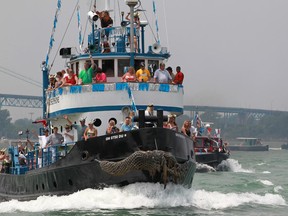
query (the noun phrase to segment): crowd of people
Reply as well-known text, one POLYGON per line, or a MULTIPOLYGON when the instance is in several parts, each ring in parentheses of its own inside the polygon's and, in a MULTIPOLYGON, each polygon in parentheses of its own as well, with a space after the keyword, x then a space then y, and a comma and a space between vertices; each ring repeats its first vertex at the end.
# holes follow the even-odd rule
MULTIPOLYGON (((54 126, 51 135, 48 128, 43 129, 43 134, 37 135, 39 139, 39 143, 38 166, 40 167, 48 165, 48 159, 47 155, 50 154, 52 163, 56 161, 58 156, 65 156, 64 152, 67 153, 67 146, 64 148, 65 145, 69 144, 73 145, 77 141, 86 141, 90 139, 98 136, 98 131, 95 125, 95 120, 88 121, 88 125, 86 125, 86 118, 82 118, 79 120, 80 124, 72 123, 72 122, 67 115, 62 116, 67 122, 62 133, 60 133, 58 127, 54 126), (73 137, 76 135, 77 133, 77 137, 73 137)), ((128 115, 124 119, 119 128, 117 125, 117 120, 113 117, 108 120, 107 125, 106 131, 106 135, 127 131, 138 129, 138 123, 133 121, 135 115, 134 111, 130 111, 128 115)), ((191 120, 185 120, 181 128, 179 128, 176 122, 176 115, 171 113, 168 117, 168 121, 163 123, 163 127, 182 133, 194 139, 196 138, 197 132, 191 125, 191 120)), ((0 168, 1 172, 8 172, 9 168, 11 164, 11 160, 9 160, 9 155, 5 153, 7 149, 0 149, 0 160, 2 163, 0 168)), ((28 149, 24 148, 21 144, 18 145, 19 157, 19 164, 22 166, 27 165, 26 158, 27 153, 28 149)), ((156 112, 154 110, 154 105, 150 103, 145 111, 145 116, 156 116, 156 112)), ((30 150, 34 150, 34 146, 27 137, 26 148, 28 142, 31 146, 30 150)), ((146 122, 146 127, 155 127, 154 123, 146 122)))
MULTIPOLYGON (((90 61, 85 62, 84 69, 80 71, 79 76, 70 68, 58 72, 54 75, 50 74, 49 77, 49 83, 48 90, 56 89, 56 88, 74 85, 81 85, 99 83, 107 83, 107 78, 106 73, 99 67, 95 64, 90 54, 90 61)), ((178 84, 183 84, 184 76, 183 72, 181 72, 181 67, 179 66, 176 67, 176 74, 173 73, 173 69, 170 66, 165 69, 165 64, 160 62, 160 69, 156 70, 152 78, 150 71, 145 67, 145 63, 141 61, 140 67, 136 72, 134 67, 129 67, 121 78, 121 82, 146 82, 178 84)))

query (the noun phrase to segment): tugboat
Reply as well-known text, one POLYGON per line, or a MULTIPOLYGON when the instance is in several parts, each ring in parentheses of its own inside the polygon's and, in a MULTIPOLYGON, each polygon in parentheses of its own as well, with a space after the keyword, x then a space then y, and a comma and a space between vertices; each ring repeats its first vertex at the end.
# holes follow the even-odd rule
MULTIPOLYGON (((148 23, 144 21, 140 21, 140 31, 133 31, 135 24, 124 21, 122 12, 119 26, 115 25, 115 19, 113 27, 97 28, 96 24, 98 16, 94 10, 88 13, 91 24, 91 32, 88 36, 87 48, 75 55, 72 48, 66 46, 60 50, 60 55, 68 60, 69 67, 78 75, 84 67, 86 61, 91 59, 107 74, 107 82, 66 86, 48 90, 48 78, 51 73, 51 67, 49 63, 49 54, 55 38, 52 33, 46 60, 43 64, 43 115, 44 119, 39 121, 46 127, 53 128, 58 127, 61 133, 67 121, 64 115, 72 121, 76 123, 83 118, 93 121, 98 130, 98 136, 73 143, 54 145, 42 148, 35 143, 33 151, 25 152, 25 163, 22 152, 19 152, 18 146, 9 146, 9 159, 3 165, 0 177, 0 200, 31 200, 43 195, 66 195, 88 188, 101 188, 113 185, 122 186, 138 182, 150 182, 163 184, 163 188, 169 183, 180 184, 189 188, 191 187, 196 167, 194 148, 192 139, 180 133, 163 127, 163 122, 170 113, 181 115, 183 111, 183 86, 168 83, 140 82, 120 82, 120 78, 123 74, 125 67, 132 66, 137 69, 141 64, 150 69, 152 74, 156 68, 171 56, 167 49, 161 47, 158 40, 145 51, 145 28, 148 23), (106 127, 101 124, 112 118, 119 122, 124 121, 130 111, 135 112, 134 123, 138 123, 138 128, 134 130, 105 134, 106 127), (151 116, 145 116, 144 109, 151 103, 157 111, 157 115, 151 116), (154 127, 146 127, 148 121, 154 127), (108 45, 110 52, 106 51, 108 45), (133 43, 135 39, 137 43, 133 43)), ((125 0, 130 9, 130 20, 134 20, 133 15, 140 11, 145 12, 139 0, 125 0)), ((56 13, 52 32, 55 32, 59 12, 61 8, 61 0, 58 0, 56 13)), ((109 1, 105 1, 105 11, 109 11, 109 1)))
POLYGON ((238 140, 239 144, 233 145, 228 145, 227 148, 231 151, 269 151, 269 145, 263 145, 260 138, 242 137, 237 137, 239 138, 235 138, 238 140))
POLYGON ((205 136, 196 136, 195 139, 194 147, 196 158, 196 162, 201 164, 205 164, 209 166, 214 168, 217 171, 223 171, 223 167, 218 165, 224 160, 226 160, 230 157, 230 153, 226 148, 226 147, 223 142, 222 138, 205 136))

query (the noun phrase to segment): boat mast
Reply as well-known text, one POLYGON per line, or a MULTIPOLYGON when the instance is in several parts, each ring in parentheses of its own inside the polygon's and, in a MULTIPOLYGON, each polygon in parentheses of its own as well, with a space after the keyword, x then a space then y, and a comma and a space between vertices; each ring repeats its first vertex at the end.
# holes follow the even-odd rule
POLYGON ((127 5, 130 7, 130 66, 133 66, 134 68, 134 58, 135 54, 134 39, 134 7, 138 4, 138 0, 125 0, 127 5))

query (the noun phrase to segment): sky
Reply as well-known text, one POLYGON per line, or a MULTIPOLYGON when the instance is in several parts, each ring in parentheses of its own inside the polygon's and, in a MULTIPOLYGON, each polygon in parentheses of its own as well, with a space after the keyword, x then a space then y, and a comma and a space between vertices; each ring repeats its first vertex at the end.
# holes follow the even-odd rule
MULTIPOLYGON (((175 1, 155 0, 157 13, 161 46, 166 47, 171 54, 170 60, 165 65, 174 68, 180 65, 185 76, 184 83, 185 92, 184 99, 184 105, 199 105, 266 109, 288 111, 288 102, 286 94, 288 75, 288 0, 181 0, 175 1)), ((1 77, 0 94, 12 94, 41 96, 42 90, 34 81, 41 85, 42 79, 40 64, 46 57, 57 4, 57 0, 1 0, 0 15, 1 32, 0 43, 0 71, 1 77), (19 79, 9 76, 7 70, 30 78, 32 83, 23 82, 23 78, 19 79)), ((64 62, 59 56, 55 57, 60 43, 77 0, 62 0, 62 7, 58 20, 53 49, 50 56, 50 62, 54 62, 53 71, 58 71, 65 67, 64 62)), ((77 15, 73 15, 67 35, 62 42, 62 47, 69 46, 76 47, 78 43, 77 15)), ((41 115, 41 110, 3 107, 9 110, 13 118, 30 118, 32 112, 33 118, 41 115)), ((81 8, 81 16, 82 30, 84 31, 90 0, 79 0, 81 8)), ((151 26, 155 33, 155 18, 152 12, 152 0, 143 0, 142 4, 146 8, 151 26)), ((122 11, 128 12, 129 8, 125 5, 124 0, 118 0, 122 11)), ((145 43, 153 45, 154 41, 152 37, 145 43)), ((97 0, 97 7, 101 8, 100 0, 97 0)), ((144 14, 140 14, 140 19, 145 19, 144 14)))

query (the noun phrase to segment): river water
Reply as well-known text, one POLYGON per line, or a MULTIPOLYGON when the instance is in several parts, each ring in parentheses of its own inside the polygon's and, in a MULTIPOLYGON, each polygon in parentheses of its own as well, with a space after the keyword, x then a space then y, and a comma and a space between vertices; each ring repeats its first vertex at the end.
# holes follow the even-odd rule
POLYGON ((229 171, 221 172, 195 173, 192 189, 186 189, 180 186, 170 185, 164 190, 163 185, 155 184, 138 183, 121 188, 107 188, 100 190, 87 189, 67 196, 58 197, 54 196, 39 197, 37 200, 25 202, 12 201, 0 203, 0 215, 43 215, 47 216, 54 215, 110 215, 143 215, 147 216, 182 215, 239 215, 243 216, 274 215, 281 216, 288 215, 288 178, 287 165, 288 151, 275 148, 267 152, 231 152, 231 158, 224 162, 229 167, 229 171))

